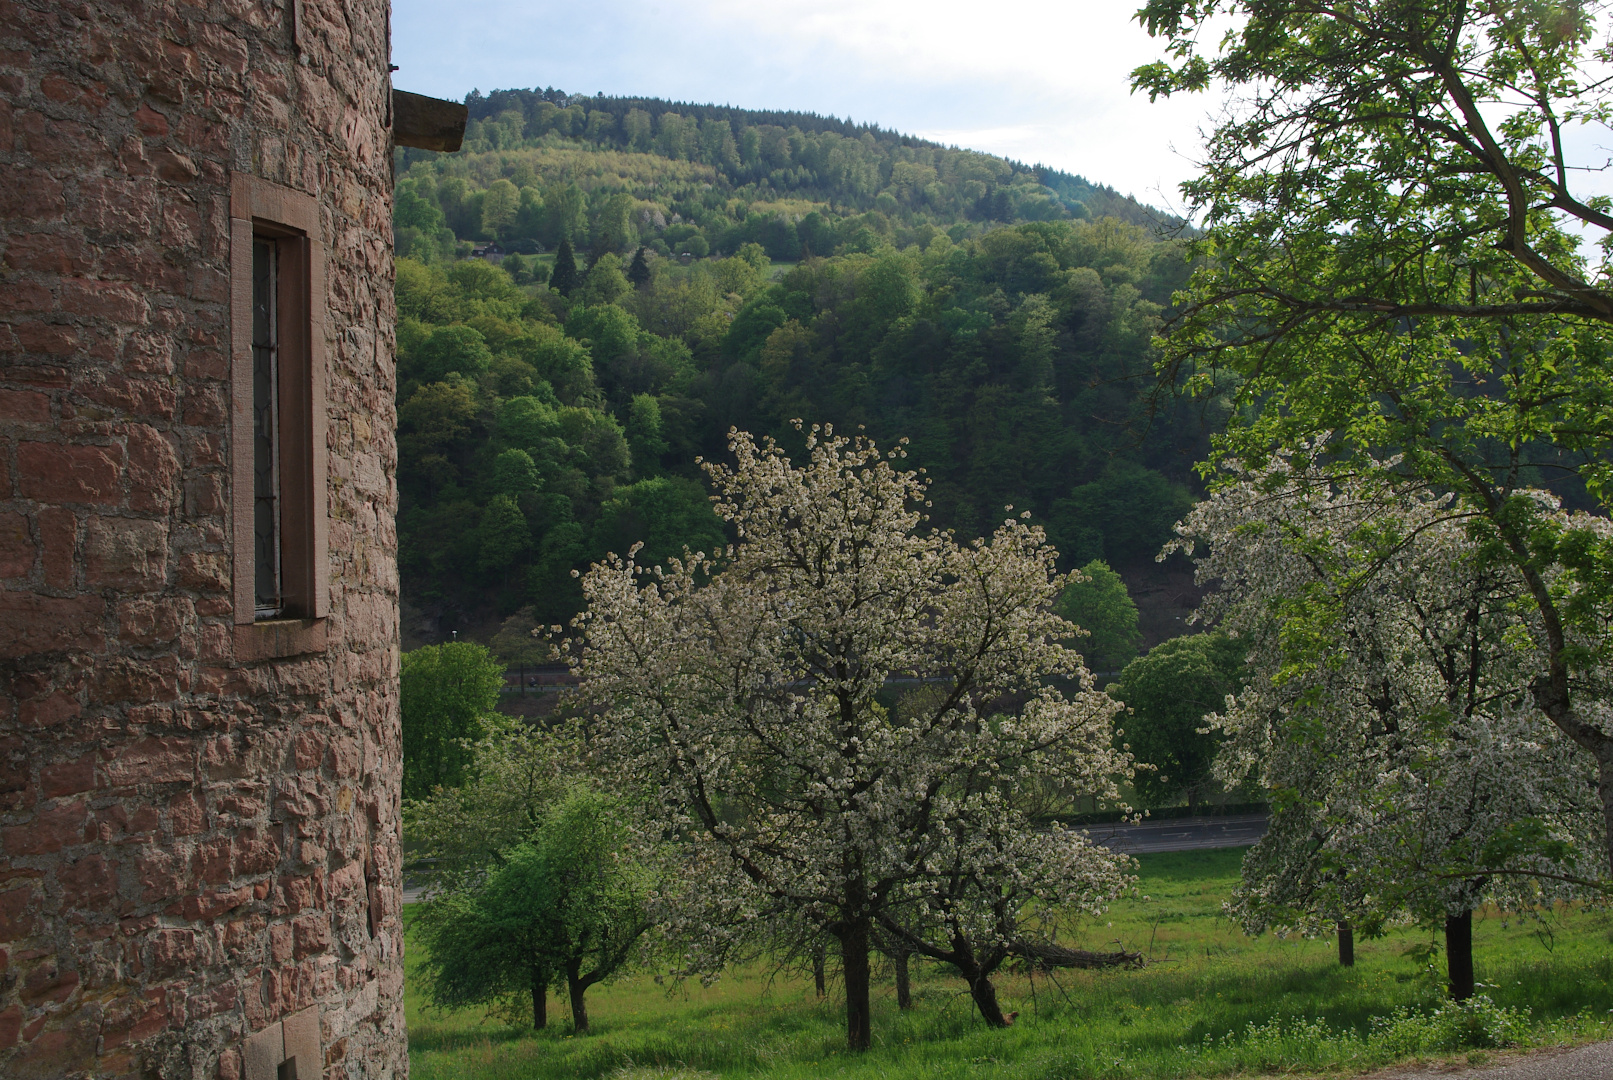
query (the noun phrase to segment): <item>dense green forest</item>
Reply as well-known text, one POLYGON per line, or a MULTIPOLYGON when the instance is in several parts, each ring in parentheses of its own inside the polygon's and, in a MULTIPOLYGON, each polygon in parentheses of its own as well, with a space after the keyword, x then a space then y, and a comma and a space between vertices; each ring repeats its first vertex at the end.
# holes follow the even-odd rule
POLYGON ((791 419, 864 429, 883 444, 909 438, 909 461, 932 477, 933 520, 966 536, 988 531, 1009 503, 1043 521, 1071 567, 1102 556, 1120 567, 1149 560, 1189 501, 1190 464, 1204 454, 1205 416, 1153 401, 1152 338, 1163 308, 1189 272, 1167 222, 1135 202, 1075 177, 817 116, 522 90, 470 97, 472 119, 462 152, 430 157, 400 150, 397 198, 401 548, 405 600, 454 624, 479 623, 529 607, 539 623, 564 622, 581 601, 572 570, 643 541, 642 561, 725 543, 694 459, 723 456, 731 425, 798 445, 791 419), (469 256, 473 242, 495 240, 517 254, 498 264, 469 256))

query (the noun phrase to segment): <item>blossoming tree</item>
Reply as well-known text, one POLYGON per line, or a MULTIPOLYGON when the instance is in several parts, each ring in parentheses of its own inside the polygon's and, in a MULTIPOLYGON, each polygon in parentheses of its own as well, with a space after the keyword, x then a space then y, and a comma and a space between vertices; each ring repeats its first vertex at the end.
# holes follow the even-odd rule
MULTIPOLYGON (((1278 457, 1266 470, 1246 474, 1195 509, 1182 527, 1181 548, 1207 541, 1198 576, 1220 583, 1204 613, 1247 640, 1253 679, 1211 723, 1226 734, 1218 767, 1225 781, 1256 773, 1273 800, 1272 829, 1247 857, 1234 907, 1250 931, 1276 925, 1311 931, 1335 921, 1344 940, 1354 926, 1376 931, 1386 920, 1407 917, 1444 925, 1452 996, 1472 994, 1471 912, 1485 901, 1520 910, 1585 890, 1598 875, 1604 842, 1595 768, 1534 704, 1529 682, 1541 665, 1538 627, 1520 574, 1476 543, 1460 504, 1393 480, 1393 463, 1338 482, 1315 464, 1278 457)), ((1581 686, 1584 708, 1601 709, 1597 688, 1581 686)))
POLYGON ((1071 832, 1033 830, 1021 799, 1044 784, 1111 799, 1130 757, 1113 746, 1116 704, 1094 688, 1079 656, 1059 644, 1074 628, 1049 610, 1063 584, 1040 528, 1010 517, 989 538, 965 543, 924 525, 925 480, 892 464, 905 453, 814 427, 805 434, 811 460, 797 468, 775 443, 732 433, 733 467, 705 465, 739 542, 716 559, 700 554, 649 569, 615 557, 586 574, 579 673, 597 718, 590 736, 602 759, 659 794, 669 826, 687 841, 688 902, 665 916, 668 929, 721 946, 751 933, 797 940, 812 928, 839 943, 846 994, 848 1041, 857 1050, 870 1045, 869 990, 871 936, 877 933, 959 966, 989 1022, 1006 1024, 989 983, 994 958, 1024 942, 1023 912, 1096 908, 1126 885, 1125 860, 1071 832), (893 711, 877 699, 892 676, 915 680, 924 690, 893 711), (1041 685, 1051 675, 1074 680, 1069 694, 1041 685))

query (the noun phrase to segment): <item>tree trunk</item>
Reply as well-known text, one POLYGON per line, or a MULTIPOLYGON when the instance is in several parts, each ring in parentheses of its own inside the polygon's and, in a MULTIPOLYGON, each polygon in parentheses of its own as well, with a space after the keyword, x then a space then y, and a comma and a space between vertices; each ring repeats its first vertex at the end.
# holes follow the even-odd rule
POLYGON ((534 969, 531 976, 532 1013, 534 1028, 540 1030, 546 1028, 547 1016, 547 974, 534 969))
POLYGON ((581 959, 568 961, 567 972, 574 1034, 587 1034, 589 1026, 585 1000, 587 984, 581 977, 581 959))
POLYGON ((899 1010, 909 1010, 912 1006, 909 965, 909 953, 905 951, 898 951, 892 957, 894 965, 897 1000, 899 1010))
POLYGON ((1467 911, 1458 916, 1447 916, 1445 924, 1446 947, 1450 997, 1455 1000, 1466 1000, 1474 994, 1474 973, 1472 949, 1472 911, 1467 911))
POLYGON ((855 1051, 867 1050, 871 1045, 869 925, 867 917, 863 916, 852 921, 840 935, 846 999, 848 1047, 855 1051))
POLYGON ((977 974, 968 978, 971 996, 985 1021, 991 1026, 1000 1028, 1010 1026, 1010 1022, 1002 1013, 993 984, 989 975, 977 974))
POLYGON ((1340 966, 1353 967, 1355 960, 1353 929, 1348 922, 1341 921, 1337 924, 1338 940, 1338 953, 1340 966))
POLYGON ((1596 753, 1599 774, 1598 791, 1604 814, 1604 833, 1607 838, 1609 868, 1613 871, 1613 748, 1603 744, 1596 753))
POLYGON ((812 964, 816 996, 820 1000, 826 996, 826 983, 825 958, 823 952, 821 948, 813 953, 812 964))

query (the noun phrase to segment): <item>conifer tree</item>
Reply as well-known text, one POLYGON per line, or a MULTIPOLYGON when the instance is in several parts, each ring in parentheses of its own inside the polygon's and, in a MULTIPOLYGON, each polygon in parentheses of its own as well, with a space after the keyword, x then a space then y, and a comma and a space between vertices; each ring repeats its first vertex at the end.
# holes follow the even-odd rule
POLYGON ((645 247, 641 244, 637 250, 628 270, 626 276, 635 288, 642 288, 648 285, 651 279, 651 271, 647 261, 645 247))
POLYGON ((563 296, 569 296, 576 288, 579 283, 579 277, 572 245, 569 240, 562 240, 557 251, 555 264, 550 280, 551 287, 563 296))

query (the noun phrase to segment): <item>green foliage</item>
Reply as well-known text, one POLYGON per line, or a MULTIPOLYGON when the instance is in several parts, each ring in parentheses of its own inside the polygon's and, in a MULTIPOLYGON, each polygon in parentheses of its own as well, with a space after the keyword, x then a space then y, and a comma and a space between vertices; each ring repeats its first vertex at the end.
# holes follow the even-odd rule
POLYGON ((551 944, 549 954, 558 969, 566 974, 575 1032, 589 1031, 584 996, 588 988, 620 972, 649 926, 646 910, 652 883, 648 870, 634 861, 631 849, 635 839, 629 819, 620 801, 585 789, 576 789, 549 810, 530 844, 512 850, 507 866, 522 879, 525 890, 544 911, 551 944))
POLYGON ((656 398, 648 394, 637 394, 632 397, 624 427, 635 469, 641 475, 653 475, 659 470, 661 457, 668 451, 668 445, 663 436, 663 422, 660 404, 656 398))
POLYGON ((532 887, 529 846, 513 848, 511 860, 493 869, 476 889, 444 895, 423 904, 413 927, 428 955, 419 970, 427 998, 440 1010, 485 1005, 511 1019, 521 1014, 521 997, 529 999, 533 1027, 546 1026, 546 993, 554 978, 552 928, 545 906, 549 898, 532 887))
MULTIPOLYGON (((861 226, 878 234, 878 222, 854 222, 871 211, 887 224, 918 219, 983 227, 995 222, 1038 221, 1116 216, 1135 222, 1152 222, 1156 214, 1112 190, 1069 174, 931 143, 871 126, 802 113, 774 112, 597 96, 575 106, 564 92, 552 90, 499 90, 467 97, 471 118, 464 145, 471 154, 499 154, 514 162, 531 153, 588 153, 626 180, 639 174, 642 158, 654 159, 691 188, 672 187, 673 199, 709 190, 724 198, 731 194, 749 202, 788 199, 820 208, 819 221, 803 221, 804 212, 772 207, 754 220, 700 216, 701 240, 728 254, 747 241, 761 244, 774 259, 797 259, 804 247, 828 256, 861 226), (855 223, 832 242, 819 225, 833 206, 855 223)), ((509 173, 518 187, 543 190, 544 213, 526 227, 544 243, 582 239, 582 229, 614 218, 592 170, 509 173)), ((423 152, 400 151, 401 175, 431 158, 423 152)), ((475 189, 451 193, 455 202, 473 202, 475 189)), ((634 187, 635 198, 651 198, 651 189, 634 187)))
POLYGON ((624 556, 635 542, 644 544, 635 560, 646 567, 664 563, 668 557, 683 557, 685 548, 711 556, 719 553, 727 545, 721 521, 700 484, 680 477, 654 477, 617 489, 603 505, 594 529, 591 549, 602 553, 611 552, 624 556))
POLYGON ((1151 559, 1174 537, 1173 528, 1193 503, 1184 487, 1174 484, 1158 473, 1131 462, 1121 462, 1108 466, 1095 481, 1075 487, 1067 497, 1055 501, 1049 513, 1049 536, 1071 563, 1097 557, 1123 565, 1151 559))
POLYGON ((465 641, 420 648, 402 655, 400 679, 404 798, 426 798, 438 786, 456 787, 464 781, 471 754, 462 743, 478 738, 496 707, 503 680, 503 667, 484 646, 465 641))
POLYGON ((492 651, 509 667, 520 665, 532 666, 551 662, 556 659, 556 651, 550 641, 550 628, 536 621, 534 608, 529 605, 519 609, 504 620, 491 642, 492 651))
POLYGON ((1140 769, 1132 782, 1146 806, 1166 805, 1184 793, 1194 802, 1204 791, 1220 740, 1216 734, 1198 732, 1205 714, 1223 710, 1227 694, 1236 694, 1242 687, 1244 646, 1238 641, 1213 631, 1167 640, 1125 666, 1118 683, 1110 687, 1110 693, 1128 706, 1132 715, 1121 720, 1126 738, 1139 764, 1153 765, 1155 770, 1140 769))
MULTIPOLYGON (((1154 0, 1138 16, 1168 57, 1134 71, 1134 87, 1158 96, 1222 86, 1235 96, 1259 87, 1247 108, 1210 134, 1204 171, 1183 189, 1207 230, 1196 243, 1203 258, 1185 290, 1161 360, 1166 380, 1224 400, 1228 422, 1213 459, 1260 467, 1274 451, 1321 452, 1344 474, 1389 453, 1403 478, 1456 495, 1454 507, 1494 559, 1514 567, 1525 581, 1546 654, 1532 685, 1532 705, 1597 762, 1603 786, 1613 780, 1613 734, 1601 717, 1596 666, 1606 661, 1613 578, 1605 512, 1613 500, 1613 350, 1608 349, 1613 302, 1604 260, 1613 242, 1607 197, 1591 193, 1563 127, 1609 117, 1599 8, 1576 4, 1369 3, 1342 8, 1293 2, 1154 0), (1577 510, 1601 504, 1602 519, 1556 519, 1537 487, 1548 487, 1577 510), (1599 243, 1605 265, 1588 266, 1581 244, 1599 243), (1593 556, 1558 561, 1565 548, 1593 556)), ((1613 845, 1613 803, 1604 833, 1613 845)))
POLYGON ((601 256, 587 274, 578 296, 579 301, 589 304, 611 305, 629 291, 631 286, 621 269, 619 260, 615 255, 607 253, 601 256))
POLYGON ((559 978, 571 989, 574 1031, 588 1032, 583 996, 589 987, 618 973, 648 926, 644 914, 649 882, 642 870, 622 854, 630 836, 617 804, 604 797, 578 789, 559 797, 543 813, 530 837, 503 851, 477 883, 424 902, 415 927, 428 952, 423 968, 426 996, 440 1009, 492 1004, 514 1013, 512 998, 528 997, 535 1028, 544 1026, 546 989, 559 978))
POLYGON ((440 1009, 484 1004, 513 1017, 521 1014, 526 1000, 535 1026, 544 1026, 547 988, 560 981, 571 989, 575 1027, 586 1031, 585 991, 619 971, 647 927, 645 911, 650 879, 633 854, 635 839, 625 805, 579 784, 577 755, 562 737, 498 717, 471 749, 473 766, 463 787, 437 789, 428 799, 408 806, 409 836, 434 869, 431 892, 414 927, 429 951, 422 968, 427 996, 440 1009))
POLYGON ((642 540, 653 557, 724 547, 685 484, 699 479, 695 457, 722 458, 732 426, 798 443, 791 419, 857 427, 886 442, 909 436, 911 457, 933 477, 933 523, 978 536, 1012 503, 1046 522, 1069 567, 1103 557, 1123 570, 1156 549, 1185 494, 1184 464, 1205 448, 1198 417, 1172 402, 1154 412, 1139 395, 1163 306, 1188 272, 1178 244, 1155 236, 1144 208, 1073 178, 823 118, 594 98, 575 106, 549 92, 472 97, 473 124, 463 153, 428 157, 401 150, 398 228, 419 240, 419 257, 398 259, 400 562, 404 589, 417 600, 510 612, 529 605, 544 622, 570 620, 579 594, 570 572, 642 540), (516 252, 502 266, 451 257, 453 241, 495 234, 516 252), (639 482, 666 477, 683 483, 639 488, 639 482))
POLYGON ((650 282, 652 274, 646 255, 646 248, 641 244, 637 249, 626 275, 629 282, 635 287, 642 287, 650 282))
POLYGON ((507 573, 531 547, 531 536, 527 523, 514 498, 508 494, 498 494, 493 497, 484 511, 477 530, 476 544, 479 569, 498 576, 507 573))
POLYGON ((1117 671, 1135 656, 1137 647, 1141 640, 1137 609, 1120 577, 1102 560, 1095 559, 1080 569, 1083 580, 1071 581, 1053 607, 1058 614, 1088 632, 1087 636, 1076 641, 1075 646, 1083 655, 1089 668, 1095 671, 1117 671))
POLYGON ((451 325, 431 328, 419 342, 400 358, 400 368, 405 377, 423 382, 441 382, 451 375, 477 376, 488 370, 493 358, 481 333, 467 325, 451 325))

